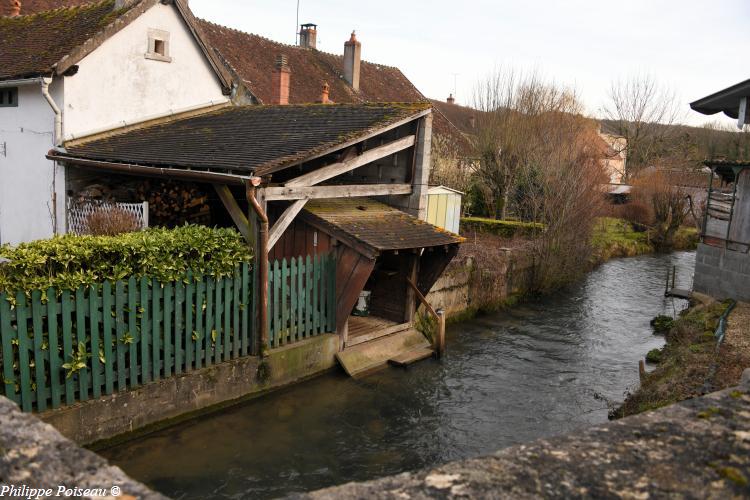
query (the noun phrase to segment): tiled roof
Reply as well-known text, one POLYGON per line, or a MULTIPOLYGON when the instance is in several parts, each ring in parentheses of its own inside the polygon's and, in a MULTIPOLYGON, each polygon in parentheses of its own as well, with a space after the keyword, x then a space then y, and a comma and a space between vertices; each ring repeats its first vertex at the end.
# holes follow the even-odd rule
POLYGON ((334 234, 343 233, 377 252, 385 251, 435 247, 460 243, 464 241, 461 237, 439 228, 387 205, 368 198, 343 198, 326 200, 310 200, 305 206, 305 217, 312 223, 334 234))
POLYGON ((97 3, 74 7, 67 7, 35 14, 0 18, 0 79, 32 77, 50 73, 61 59, 112 22, 117 14, 113 12, 114 0, 104 0, 97 3))
MULTIPOLYGON (((69 7, 78 6, 86 4, 96 3, 96 0, 21 0, 21 15, 26 15, 56 9, 63 7, 69 7)), ((0 0, 0 16, 6 16, 11 14, 11 5, 14 0, 0 0)))
POLYGON ((141 128, 67 147, 67 155, 94 160, 162 167, 230 170, 261 175, 279 170, 294 163, 410 117, 419 115, 430 107, 424 104, 320 105, 308 105, 227 107, 217 111, 141 128))

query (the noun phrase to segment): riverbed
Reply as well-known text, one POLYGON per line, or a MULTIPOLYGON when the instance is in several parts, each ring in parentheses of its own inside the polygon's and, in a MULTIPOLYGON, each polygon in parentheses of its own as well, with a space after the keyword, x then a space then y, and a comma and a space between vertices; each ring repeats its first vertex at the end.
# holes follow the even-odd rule
POLYGON ((662 346, 663 339, 652 334, 648 321, 658 314, 674 315, 686 306, 686 302, 663 297, 668 266, 678 267, 678 285, 690 288, 695 257, 691 251, 672 254, 613 260, 599 267, 578 284, 553 295, 506 311, 449 327, 447 356, 441 361, 428 360, 405 370, 390 368, 361 380, 352 380, 340 373, 332 373, 200 419, 184 423, 101 452, 134 478, 171 497, 181 499, 268 498, 412 470, 495 451, 504 447, 606 422, 609 404, 621 401, 625 392, 638 383, 638 361, 651 349, 662 346))

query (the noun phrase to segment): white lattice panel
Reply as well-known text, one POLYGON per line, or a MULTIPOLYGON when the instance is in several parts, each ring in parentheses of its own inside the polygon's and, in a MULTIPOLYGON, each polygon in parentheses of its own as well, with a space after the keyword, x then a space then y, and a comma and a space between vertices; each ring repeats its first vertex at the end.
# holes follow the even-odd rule
POLYGON ((128 212, 136 217, 142 229, 148 228, 149 211, 147 202, 139 203, 89 203, 78 203, 70 205, 68 211, 68 232, 79 235, 85 234, 89 234, 87 223, 89 216, 96 212, 109 210, 116 208, 128 212))

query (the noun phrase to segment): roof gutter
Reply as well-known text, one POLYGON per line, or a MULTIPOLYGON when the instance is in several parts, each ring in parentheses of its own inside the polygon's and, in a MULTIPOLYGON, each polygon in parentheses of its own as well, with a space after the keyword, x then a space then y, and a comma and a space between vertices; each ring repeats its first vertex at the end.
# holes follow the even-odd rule
POLYGON ((35 77, 33 78, 16 79, 8 80, 4 80, 0 81, 0 88, 9 87, 14 87, 26 85, 32 85, 41 83, 43 79, 42 77, 35 77))
POLYGON ((69 156, 63 154, 57 150, 51 150, 45 157, 50 160, 93 170, 106 171, 128 175, 153 177, 177 179, 188 181, 244 186, 252 177, 206 171, 191 170, 176 168, 168 168, 109 162, 69 156))

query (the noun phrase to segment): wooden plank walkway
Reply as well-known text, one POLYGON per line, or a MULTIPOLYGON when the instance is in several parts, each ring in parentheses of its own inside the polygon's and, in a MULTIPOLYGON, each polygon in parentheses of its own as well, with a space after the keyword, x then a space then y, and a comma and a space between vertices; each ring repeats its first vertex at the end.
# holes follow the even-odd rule
POLYGON ((349 318, 349 329, 346 343, 346 347, 350 347, 409 329, 413 326, 409 323, 400 324, 396 322, 374 316, 364 317, 357 317, 353 316, 349 318))

